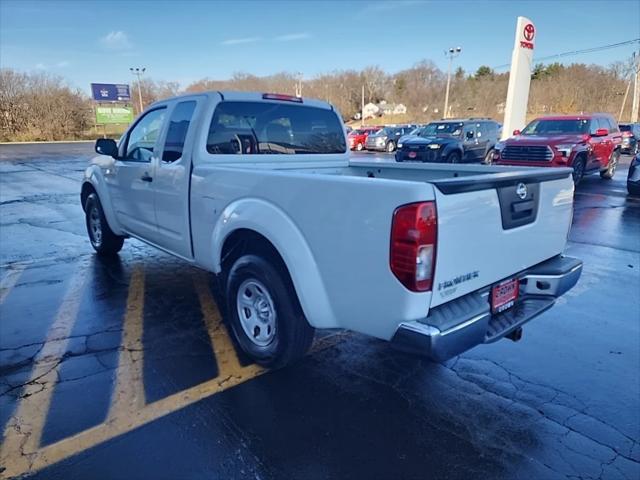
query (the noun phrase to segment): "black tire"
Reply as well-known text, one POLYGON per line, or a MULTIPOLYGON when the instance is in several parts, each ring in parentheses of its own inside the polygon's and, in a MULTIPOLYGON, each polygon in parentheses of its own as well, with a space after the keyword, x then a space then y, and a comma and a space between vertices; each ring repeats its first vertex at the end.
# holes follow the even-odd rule
POLYGON ((281 368, 303 357, 312 343, 315 330, 308 323, 303 313, 291 280, 284 266, 280 266, 258 255, 248 254, 240 257, 234 262, 227 277, 225 294, 227 319, 236 340, 242 350, 257 363, 268 368, 281 368), (242 307, 243 302, 250 301, 254 297, 253 306, 242 307), (250 337, 247 331, 252 331, 254 339, 250 337), (252 320, 256 326, 251 327, 252 320), (273 314, 273 323, 271 319, 270 314, 273 314), (273 324, 273 330, 268 329, 273 324))
POLYGON ((486 165, 491 165, 493 160, 493 156, 494 150, 493 148, 490 148, 485 156, 483 161, 482 163, 486 165))
POLYGON ((627 188, 629 196, 640 197, 640 185, 629 182, 627 182, 627 188))
POLYGON ((111 256, 117 254, 122 248, 124 241, 124 237, 117 235, 112 231, 107 222, 99 199, 96 193, 91 193, 87 198, 85 205, 85 216, 87 231, 91 244, 97 253, 104 256, 111 256))
POLYGON ((574 162, 572 166, 573 168, 572 179, 573 177, 574 185, 576 186, 580 183, 584 176, 585 166, 586 166, 584 157, 578 157, 574 162))
POLYGON ((613 178, 615 174, 616 168, 618 164, 620 155, 620 150, 614 150, 610 158, 606 169, 600 172, 600 177, 604 179, 609 180, 613 178))
POLYGON ((386 152, 389 153, 393 153, 396 149, 396 145, 394 141, 393 140, 386 143, 386 152))
POLYGON ((446 158, 446 162, 449 163, 460 163, 461 161, 461 155, 459 151, 452 151, 446 158))

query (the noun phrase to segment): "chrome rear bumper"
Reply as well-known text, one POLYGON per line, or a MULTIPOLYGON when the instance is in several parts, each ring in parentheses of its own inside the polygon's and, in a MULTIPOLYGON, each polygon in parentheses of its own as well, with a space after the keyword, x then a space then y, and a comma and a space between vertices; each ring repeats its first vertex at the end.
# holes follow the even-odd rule
POLYGON ((536 316, 553 306, 557 298, 567 292, 577 283, 582 271, 582 262, 576 258, 558 256, 519 273, 520 285, 520 294, 518 302, 510 310, 497 314, 492 314, 489 301, 490 286, 431 309, 428 316, 424 319, 400 324, 392 340, 392 344, 403 350, 426 355, 437 361, 443 361, 482 343, 492 343, 508 335, 536 316))

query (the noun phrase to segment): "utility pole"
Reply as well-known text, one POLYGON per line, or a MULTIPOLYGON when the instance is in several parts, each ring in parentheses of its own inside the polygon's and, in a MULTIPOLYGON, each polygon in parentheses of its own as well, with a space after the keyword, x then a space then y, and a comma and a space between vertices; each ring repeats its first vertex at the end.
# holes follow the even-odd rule
POLYGON ((137 67, 135 68, 131 67, 130 69, 131 73, 137 77, 137 83, 139 98, 139 113, 142 113, 143 109, 143 105, 141 89, 141 77, 147 69, 144 67, 141 68, 137 67))
POLYGON ((302 74, 301 72, 297 72, 297 79, 295 89, 295 93, 296 97, 302 97, 302 74))
POLYGON ((450 49, 444 53, 449 59, 447 80, 445 97, 444 110, 443 114, 446 119, 448 116, 448 110, 449 96, 451 75, 452 65, 453 58, 457 56, 461 53, 461 47, 454 48, 448 48, 450 49))
POLYGON ((635 51, 633 55, 633 60, 634 85, 632 105, 631 122, 634 123, 638 122, 639 105, 640 97, 640 55, 637 55, 635 51))
POLYGON ((361 129, 364 125, 364 92, 365 88, 363 84, 362 86, 361 97, 361 129))

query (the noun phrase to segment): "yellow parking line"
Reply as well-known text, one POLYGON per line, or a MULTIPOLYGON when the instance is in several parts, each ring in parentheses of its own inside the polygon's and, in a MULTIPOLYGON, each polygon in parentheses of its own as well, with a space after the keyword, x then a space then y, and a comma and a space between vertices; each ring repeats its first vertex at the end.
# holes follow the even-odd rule
POLYGON ((23 264, 13 264, 10 268, 7 274, 0 282, 0 303, 1 305, 14 287, 25 268, 27 266, 23 264))
POLYGON ((227 332, 218 309, 209 288, 208 279, 204 273, 194 278, 194 283, 199 299, 204 319, 205 325, 211 341, 219 371, 218 377, 239 377, 241 380, 255 376, 263 370, 258 365, 250 365, 246 367, 242 367, 239 362, 234 346, 227 332))
POLYGON ((143 375, 143 347, 142 343, 143 327, 144 295, 144 271, 140 268, 135 268, 132 273, 128 294, 126 310, 123 326, 123 332, 115 385, 108 417, 120 415, 124 416, 128 413, 135 411, 144 406, 145 402, 143 375))
POLYGON ((3 442, 0 446, 0 463, 9 471, 20 472, 29 466, 30 458, 38 449, 57 378, 57 368, 66 350, 68 339, 76 320, 85 284, 86 272, 85 268, 78 268, 71 279, 66 294, 49 329, 45 342, 34 362, 34 367, 29 381, 24 388, 17 409, 6 425, 3 442))
MULTIPOLYGON (((223 323, 218 309, 209 289, 206 274, 198 274, 194 279, 195 288, 198 295, 204 322, 212 344, 218 366, 219 373, 217 377, 149 404, 132 411, 127 408, 112 408, 106 422, 42 448, 30 455, 29 462, 4 461, 4 466, 8 469, 3 473, 9 477, 21 475, 39 470, 143 426, 213 395, 251 379, 267 371, 257 365, 241 366, 230 338, 223 323)), ((134 274, 129 295, 129 304, 132 308, 127 311, 131 325, 136 325, 136 319, 142 318, 142 306, 140 302, 144 294, 143 274, 134 274)), ((313 351, 318 351, 336 344, 343 335, 337 334, 322 339, 313 351)), ((14 449, 8 454, 19 458, 19 449, 14 449)), ((130 333, 126 336, 135 344, 136 335, 130 333)), ((117 386, 126 379, 118 374, 117 386)), ((142 355, 136 363, 141 366, 142 355)), ((130 399, 142 397, 130 396, 124 395, 130 399)), ((122 406, 132 405, 123 401, 122 406)), ((130 378, 142 378, 133 374, 130 378)), ((132 366, 120 365, 128 369, 132 366)), ((123 341, 124 346, 128 341, 123 341)))

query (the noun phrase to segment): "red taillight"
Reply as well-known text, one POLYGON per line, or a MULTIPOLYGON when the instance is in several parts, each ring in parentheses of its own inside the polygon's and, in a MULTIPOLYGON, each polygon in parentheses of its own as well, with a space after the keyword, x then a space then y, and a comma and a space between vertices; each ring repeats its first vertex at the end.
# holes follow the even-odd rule
POLYGON ((390 255, 390 266, 393 273, 404 286, 412 291, 421 292, 431 290, 432 286, 435 267, 437 236, 437 216, 435 202, 421 202, 407 205, 397 208, 394 213, 392 225, 390 255))
POLYGON ((262 99, 273 100, 288 101, 292 102, 303 103, 303 99, 300 97, 290 95, 273 93, 266 93, 262 95, 262 99))

